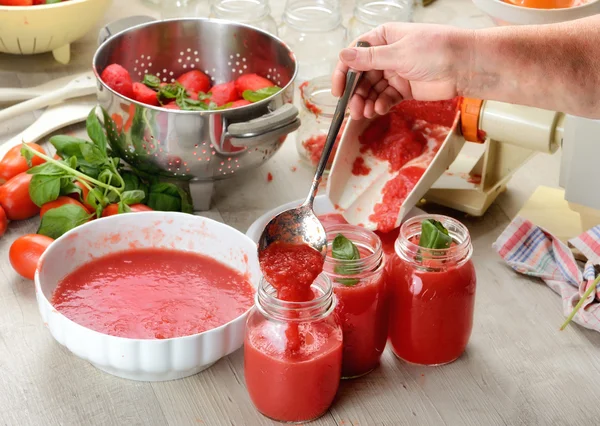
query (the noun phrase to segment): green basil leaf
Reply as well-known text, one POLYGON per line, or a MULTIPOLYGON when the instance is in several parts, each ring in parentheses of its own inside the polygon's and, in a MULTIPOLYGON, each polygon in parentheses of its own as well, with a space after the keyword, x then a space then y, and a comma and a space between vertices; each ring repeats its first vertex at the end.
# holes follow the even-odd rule
POLYGON ((114 173, 109 169, 103 169, 100 173, 97 178, 99 181, 110 185, 111 182, 114 176, 114 173))
POLYGON ((58 135, 50 138, 50 143, 56 148, 57 154, 63 158, 68 157, 74 156, 79 159, 83 159, 81 152, 81 145, 92 145, 87 141, 81 139, 65 135, 58 135))
POLYGON ((332 245, 332 258, 340 260, 356 260, 360 259, 360 254, 358 249, 354 243, 350 240, 341 234, 338 234, 334 239, 332 245))
POLYGON ((29 186, 29 194, 33 203, 40 207, 49 202, 56 200, 60 196, 61 180, 61 176, 34 175, 31 180, 29 186))
POLYGON ((128 205, 137 204, 142 202, 146 196, 145 192, 141 190, 132 190, 128 191, 124 191, 121 195, 121 203, 128 205))
POLYGON ((76 193, 78 196, 78 200, 82 202, 86 201, 81 198, 83 194, 82 190, 79 186, 75 185, 73 181, 72 181, 68 178, 62 178, 61 180, 60 195, 67 195, 76 193))
POLYGON ((138 176, 133 173, 129 172, 125 172, 121 174, 121 175, 125 183, 125 191, 127 191, 136 190, 140 188, 140 180, 138 176))
POLYGON ((59 176, 63 176, 68 173, 62 168, 52 163, 44 163, 37 166, 31 168, 26 172, 29 174, 36 175, 59 176))
POLYGON ((70 204, 66 204, 47 211, 44 215, 41 220, 40 226, 37 233, 54 239, 58 238, 70 230, 88 221, 91 216, 84 208, 78 205, 70 204))
POLYGON ((157 90, 160 88, 160 78, 154 75, 148 74, 146 74, 143 79, 142 83, 148 87, 152 89, 157 90))
POLYGON ((192 203, 190 194, 183 189, 179 187, 177 187, 181 200, 181 212, 186 213, 193 214, 193 205, 192 203))
MULTIPOLYGON (((337 260, 347 261, 360 260, 360 253, 357 246, 350 240, 341 234, 338 234, 334 239, 332 243, 332 257, 337 260)), ((337 264, 334 268, 334 273, 341 276, 350 275, 355 275, 357 272, 357 268, 351 265, 337 264)), ((336 278, 336 282, 340 283, 347 286, 353 286, 359 283, 359 279, 345 278, 336 278)))
POLYGON ((118 147, 124 145, 124 135, 122 131, 118 134, 117 129, 115 122, 104 108, 102 108, 103 117, 104 121, 104 128, 105 128, 109 143, 111 147, 118 147))
POLYGON ((260 89, 256 91, 247 90, 243 92, 242 96, 246 100, 253 103, 263 100, 277 93, 282 89, 277 86, 271 86, 273 87, 268 87, 260 89))
POLYGON ((450 247, 452 242, 452 238, 441 222, 433 219, 427 219, 422 222, 421 229, 421 233, 418 246, 429 249, 446 249, 450 247))
POLYGON ((86 127, 88 135, 92 141, 102 154, 106 156, 107 148, 107 138, 104 132, 104 130, 98 119, 96 112, 96 108, 93 108, 90 112, 87 118, 86 123, 86 127))
POLYGON ((173 184, 167 183, 159 183, 151 186, 149 192, 147 205, 154 210, 159 211, 175 211, 179 212, 182 211, 182 199, 180 191, 180 188, 173 184))
POLYGON ((178 98, 176 103, 182 110, 197 111, 205 111, 210 109, 206 103, 187 98, 178 98))
POLYGON ((92 144, 88 143, 80 146, 81 154, 84 160, 91 165, 98 166, 104 165, 107 159, 106 155, 101 152, 99 148, 92 144))

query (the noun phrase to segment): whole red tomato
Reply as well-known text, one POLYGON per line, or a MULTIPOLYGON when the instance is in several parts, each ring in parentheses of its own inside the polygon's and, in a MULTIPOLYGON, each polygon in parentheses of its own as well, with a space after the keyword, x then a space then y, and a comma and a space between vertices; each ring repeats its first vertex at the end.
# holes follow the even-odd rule
POLYGON ((54 240, 44 235, 33 234, 29 234, 20 237, 14 241, 9 250, 9 260, 14 270, 23 277, 28 279, 33 280, 38 263, 41 256, 46 249, 54 240))
POLYGON ((85 210, 88 211, 86 207, 81 203, 75 199, 68 196, 60 196, 55 200, 51 202, 47 203, 43 205, 40 211, 40 217, 43 217, 46 212, 52 209, 68 204, 77 205, 81 207, 85 210))
MULTIPOLYGON (((29 166, 26 159, 21 154, 22 145, 18 145, 9 150, 0 162, 0 182, 5 182, 17 175, 28 170, 29 166)), ((40 153, 45 154, 44 148, 34 143, 28 143, 27 145, 40 153)), ((36 166, 45 162, 42 158, 34 155, 32 159, 32 166, 36 166)))
POLYGON ((69 194, 68 197, 70 197, 78 201, 82 201, 82 203, 86 209, 89 213, 94 213, 95 209, 90 205, 86 203, 87 197, 89 193, 89 189, 80 182, 76 181, 74 185, 80 188, 82 192, 81 195, 81 199, 79 194, 75 192, 76 193, 69 194))
MULTIPOLYGON (((106 217, 118 214, 118 205, 116 204, 110 204, 103 210, 102 217, 106 217)), ((132 212, 154 211, 151 208, 143 204, 134 204, 129 206, 132 212)))
POLYGON ((0 209, 0 237, 3 236, 7 228, 8 224, 8 220, 5 213, 3 208, 1 206, 0 209))
POLYGON ((32 202, 29 193, 29 185, 33 175, 25 173, 20 173, 12 178, 0 187, 0 205, 4 210, 9 220, 22 220, 30 218, 38 214, 41 209, 32 202))

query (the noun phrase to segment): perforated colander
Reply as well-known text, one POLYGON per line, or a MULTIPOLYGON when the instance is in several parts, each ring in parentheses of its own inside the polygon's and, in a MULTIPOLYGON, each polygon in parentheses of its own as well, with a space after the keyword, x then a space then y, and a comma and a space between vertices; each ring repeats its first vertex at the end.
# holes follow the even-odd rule
POLYGON ((101 33, 101 40, 106 39, 96 52, 93 65, 99 81, 98 92, 100 104, 117 122, 117 130, 123 134, 114 150, 126 161, 141 170, 177 179, 210 181, 227 177, 263 163, 277 151, 287 135, 299 127, 298 112, 293 105, 293 82, 297 72, 296 60, 289 48, 280 40, 265 32, 245 25, 224 21, 201 19, 181 19, 138 23, 148 18, 135 17, 109 25, 101 33), (256 73, 269 79, 284 89, 272 97, 241 108, 216 111, 178 111, 142 104, 118 94, 103 83, 98 76, 107 65, 117 63, 125 67, 135 80, 141 80, 145 74, 154 74, 164 82, 171 82, 187 71, 198 69, 209 75, 214 85, 230 81, 246 73, 256 73), (139 25, 114 34, 123 27, 130 27, 133 22, 139 25))

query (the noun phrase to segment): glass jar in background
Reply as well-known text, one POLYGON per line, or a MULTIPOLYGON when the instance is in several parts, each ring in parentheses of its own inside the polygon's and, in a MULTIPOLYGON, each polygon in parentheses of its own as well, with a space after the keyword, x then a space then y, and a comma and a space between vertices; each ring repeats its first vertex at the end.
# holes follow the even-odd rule
POLYGON ((210 12, 210 0, 160 0, 160 9, 161 19, 165 19, 193 17, 208 17, 210 12))
POLYGON ((287 0, 283 16, 283 21, 279 31, 280 36, 288 45, 296 55, 299 65, 297 80, 300 83, 322 75, 331 75, 337 60, 340 50, 347 46, 346 31, 342 24, 342 17, 340 5, 338 0, 287 0))
POLYGON ((401 227, 399 236, 395 246, 396 255, 391 259, 391 266, 388 270, 386 285, 390 294, 390 312, 389 335, 392 350, 398 358, 411 363, 425 365, 438 365, 450 363, 460 357, 467 345, 472 331, 476 284, 476 274, 471 258, 473 250, 469 233, 464 225, 452 218, 436 215, 422 215, 407 220, 401 227), (449 249, 431 249, 423 248, 418 245, 421 233, 421 224, 426 218, 440 221, 454 241, 449 249))
POLYGON ((276 290, 263 279, 259 284, 255 298, 255 305, 248 317, 245 334, 244 351, 244 368, 246 384, 250 397, 255 406, 263 415, 280 422, 306 422, 316 419, 326 413, 333 401, 339 386, 342 362, 342 331, 335 315, 336 301, 331 282, 325 274, 321 274, 311 286, 316 296, 311 302, 287 302, 276 298, 276 290))
POLYGON ((361 35, 387 22, 411 22, 414 5, 414 0, 356 0, 353 16, 349 22, 348 29, 348 37, 351 42, 361 35))
POLYGON ((211 11, 211 17, 233 21, 253 26, 268 32, 276 36, 278 36, 277 25, 274 19, 271 15, 271 11, 268 0, 213 0, 211 11))
MULTIPOLYGON (((336 107, 338 99, 331 94, 331 75, 324 75, 302 83, 299 88, 301 101, 300 117, 302 124, 297 134, 296 141, 298 153, 302 159, 313 167, 317 165, 321 156, 336 107)), ((348 116, 346 116, 339 133, 327 165, 327 170, 331 167, 337 151, 337 147, 343 133, 346 122, 348 116)))
POLYGON ((372 371, 378 364, 386 345, 388 334, 388 320, 387 297, 384 276, 384 256, 380 239, 376 234, 361 227, 349 225, 331 225, 326 228, 329 249, 324 266, 324 271, 332 282, 338 301, 336 311, 341 324, 343 337, 342 378, 353 378, 362 376, 372 371), (337 260, 332 255, 332 247, 335 251, 334 239, 340 234, 356 246, 361 259, 353 260, 337 260))

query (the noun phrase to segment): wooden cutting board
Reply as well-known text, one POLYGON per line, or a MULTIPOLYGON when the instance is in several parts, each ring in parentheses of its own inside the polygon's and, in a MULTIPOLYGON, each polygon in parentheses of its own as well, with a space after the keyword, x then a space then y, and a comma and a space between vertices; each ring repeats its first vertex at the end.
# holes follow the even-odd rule
MULTIPOLYGON (((600 211, 592 209, 566 201, 564 197, 564 190, 540 185, 528 200, 518 214, 520 216, 529 220, 536 225, 543 228, 561 240, 563 243, 568 244, 568 240, 578 236, 592 227, 600 223, 600 211)), ((577 250, 572 248, 573 252, 578 260, 585 260, 585 257, 577 250)))

